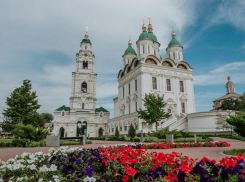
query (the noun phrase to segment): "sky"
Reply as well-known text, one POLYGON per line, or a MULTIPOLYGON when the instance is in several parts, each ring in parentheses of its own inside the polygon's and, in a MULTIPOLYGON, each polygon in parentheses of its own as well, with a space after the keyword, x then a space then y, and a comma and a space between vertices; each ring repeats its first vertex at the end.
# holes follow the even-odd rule
POLYGON ((165 50, 171 38, 172 26, 175 30, 176 37, 184 47, 183 54, 185 59, 193 68, 194 87, 196 108, 196 112, 212 110, 212 101, 226 94, 225 85, 227 81, 227 72, 230 72, 231 79, 235 84, 238 95, 245 91, 245 0, 201 0, 197 1, 185 0, 143 0, 139 1, 135 0, 95 0, 91 1, 81 0, 42 0, 37 1, 27 0, 0 0, 0 113, 6 108, 6 99, 16 87, 20 87, 25 79, 31 80, 33 89, 37 94, 40 106, 39 112, 51 112, 63 105, 69 106, 69 98, 71 94, 71 88, 72 72, 75 71, 76 61, 75 57, 85 33, 85 27, 89 26, 89 37, 92 43, 92 50, 95 56, 95 71, 98 75, 97 80, 97 107, 102 106, 111 112, 113 118, 113 100, 117 95, 118 90, 117 73, 123 66, 122 56, 127 46, 128 39, 130 35, 135 49, 136 41, 142 31, 141 27, 144 18, 147 23, 150 16, 153 27, 153 31, 161 44, 160 53, 162 57, 166 56, 165 50))

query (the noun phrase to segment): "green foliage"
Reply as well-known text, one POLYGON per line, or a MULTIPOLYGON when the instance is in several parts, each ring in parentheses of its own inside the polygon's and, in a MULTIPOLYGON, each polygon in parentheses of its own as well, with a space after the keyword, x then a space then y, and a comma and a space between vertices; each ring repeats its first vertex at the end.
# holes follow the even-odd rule
POLYGON ((226 119, 226 120, 230 125, 234 126, 234 131, 238 134, 243 137, 245 137, 245 113, 242 113, 237 116, 229 116, 231 117, 226 119))
POLYGON ((54 118, 54 116, 50 113, 41 113, 40 115, 42 116, 45 121, 45 123, 51 123, 54 118))
POLYGON ((26 122, 30 120, 30 115, 31 115, 36 112, 36 110, 40 108, 36 94, 36 92, 31 91, 32 87, 30 80, 24 80, 22 86, 17 88, 11 93, 10 97, 7 97, 6 101, 7 109, 4 109, 2 115, 3 113, 4 118, 3 129, 5 131, 11 131, 14 127, 10 125, 14 125, 19 123, 24 124, 28 124, 24 122, 26 122))
POLYGON ((117 126, 115 132, 115 137, 118 138, 119 138, 120 134, 117 126))
MULTIPOLYGON (((145 94, 145 98, 143 99, 145 108, 145 110, 143 110, 140 108, 138 112, 138 116, 140 119, 144 119, 147 123, 152 124, 164 119, 168 118, 172 115, 168 113, 165 113, 164 108, 166 106, 166 102, 164 102, 164 96, 162 97, 158 95, 156 97, 155 95, 150 93, 149 95, 145 94)), ((157 123, 156 125, 156 132, 157 130, 157 123)))
POLYGON ((131 123, 130 125, 130 129, 129 127, 128 135, 130 138, 131 141, 136 135, 136 133, 135 129, 131 123))
POLYGON ((222 104, 218 109, 225 110, 234 110, 238 111, 241 110, 241 102, 237 99, 230 99, 223 101, 222 104))
POLYGON ((108 137, 107 141, 108 140, 109 141, 126 141, 125 137, 121 137, 112 136, 108 137))
POLYGON ((238 154, 244 154, 245 156, 245 149, 233 149, 231 150, 227 150, 223 151, 223 153, 228 155, 232 155, 236 156, 238 154))
POLYGON ((92 141, 87 141, 86 144, 92 144, 92 141))
POLYGON ((12 140, 12 146, 15 147, 27 147, 28 143, 30 143, 30 141, 26 139, 22 139, 18 140, 20 139, 14 139, 16 140, 12 140))
MULTIPOLYGON (((137 137, 141 137, 141 133, 137 133, 136 135, 137 137)), ((143 137, 146 137, 146 135, 147 134, 143 133, 143 137)))
POLYGON ((240 103, 240 111, 241 111, 245 112, 245 93, 244 93, 239 97, 240 103))
POLYGON ((40 127, 38 127, 37 128, 29 124, 29 125, 16 124, 14 128, 11 132, 12 133, 13 133, 15 137, 23 139, 28 139, 30 141, 39 141, 45 139, 49 134, 50 133, 46 130, 40 127), (38 130, 36 129, 38 128, 38 130))
POLYGON ((34 111, 28 114, 23 122, 24 125, 26 125, 30 124, 34 126, 35 127, 44 127, 44 126, 46 122, 46 121, 43 116, 44 115, 37 113, 39 112, 34 111))

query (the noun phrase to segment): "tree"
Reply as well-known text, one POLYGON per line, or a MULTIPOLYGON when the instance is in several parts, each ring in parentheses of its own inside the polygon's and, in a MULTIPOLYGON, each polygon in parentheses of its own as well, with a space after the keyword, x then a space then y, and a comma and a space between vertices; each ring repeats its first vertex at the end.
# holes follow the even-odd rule
POLYGON ((226 110, 234 110, 238 111, 241 110, 241 101, 240 103, 239 99, 230 99, 223 101, 222 105, 217 109, 226 110))
POLYGON ((244 93, 239 97, 240 103, 240 111, 241 111, 245 112, 245 93, 244 93))
POLYGON ((245 137, 245 113, 241 113, 239 114, 237 115, 239 116, 231 116, 225 120, 231 125, 234 126, 234 131, 238 134, 243 137, 245 137))
POLYGON ((24 125, 30 124, 34 126, 35 127, 44 127, 46 122, 46 121, 43 115, 35 111, 31 112, 27 115, 27 116, 23 122, 24 125))
POLYGON ((232 132, 234 128, 234 126, 230 125, 226 120, 228 117, 228 113, 224 112, 222 113, 218 111, 217 110, 216 115, 217 117, 215 123, 217 125, 216 129, 222 129, 223 131, 226 130, 230 130, 232 132))
POLYGON ((128 135, 130 138, 131 141, 136 135, 136 133, 135 129, 131 123, 130 125, 130 129, 129 127, 128 135))
POLYGON ((54 118, 52 114, 50 113, 41 113, 41 114, 45 121, 45 123, 51 123, 54 118))
POLYGON ((120 137, 120 133, 118 129, 118 127, 116 127, 115 133, 115 137, 118 138, 120 137))
POLYGON ((172 115, 168 113, 165 113, 164 108, 165 107, 167 103, 165 102, 164 101, 164 96, 162 97, 158 95, 156 97, 155 95, 150 93, 149 95, 145 94, 145 98, 143 99, 145 108, 145 110, 143 110, 140 108, 138 112, 138 116, 140 119, 144 119, 147 123, 151 124, 156 123, 156 132, 157 130, 157 122, 164 119, 168 118, 172 115))
POLYGON ((23 124, 26 119, 34 112, 38 109, 40 108, 37 97, 36 92, 32 91, 31 92, 32 87, 31 82, 30 80, 24 80, 22 86, 17 88, 11 93, 10 97, 7 97, 6 102, 6 106, 7 104, 8 108, 3 110, 4 121, 3 125, 6 125, 2 128, 5 128, 6 131, 14 127, 8 125, 13 125, 18 123, 23 124))
POLYGON ((17 124, 13 126, 15 127, 14 128, 11 132, 15 137, 23 139, 27 139, 31 142, 32 141, 39 141, 44 139, 49 135, 49 131, 40 127, 33 127, 35 126, 28 124, 29 125, 17 124))

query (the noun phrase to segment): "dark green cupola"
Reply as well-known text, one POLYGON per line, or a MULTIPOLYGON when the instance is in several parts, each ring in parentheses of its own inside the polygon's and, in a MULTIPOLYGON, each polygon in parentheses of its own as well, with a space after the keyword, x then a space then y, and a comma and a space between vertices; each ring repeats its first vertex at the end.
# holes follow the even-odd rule
POLYGON ((131 45, 132 45, 132 42, 129 36, 128 46, 129 47, 125 50, 124 55, 129 54, 135 54, 136 56, 136 53, 134 49, 133 49, 131 45))
POLYGON ((176 46, 180 46, 183 47, 176 38, 176 33, 175 35, 174 29, 171 34, 172 36, 172 40, 169 42, 168 47, 176 46))
POLYGON ((91 43, 90 39, 88 39, 89 35, 88 37, 88 31, 86 30, 85 36, 83 37, 85 37, 82 41, 81 43, 91 43))

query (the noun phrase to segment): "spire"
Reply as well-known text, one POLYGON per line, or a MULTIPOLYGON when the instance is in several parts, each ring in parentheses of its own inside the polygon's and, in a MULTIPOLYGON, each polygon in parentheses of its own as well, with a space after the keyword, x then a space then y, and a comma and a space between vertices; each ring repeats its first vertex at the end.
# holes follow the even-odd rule
POLYGON ((88 29, 89 29, 87 25, 85 28, 86 32, 84 37, 87 39, 89 37, 88 33, 88 29))
POLYGON ((143 31, 147 31, 146 30, 145 20, 143 18, 143 22, 142 29, 143 31))
POLYGON ((228 71, 228 73, 227 80, 230 81, 231 79, 229 73, 228 71))
POLYGON ((132 44, 131 37, 131 36, 129 36, 128 46, 132 47, 131 46, 132 44))
POLYGON ((149 18, 148 31, 148 32, 152 32, 152 24, 150 23, 151 19, 152 18, 149 18))
POLYGON ((171 35, 174 40, 176 36, 176 35, 174 31, 174 28, 172 26, 172 31, 171 35))

